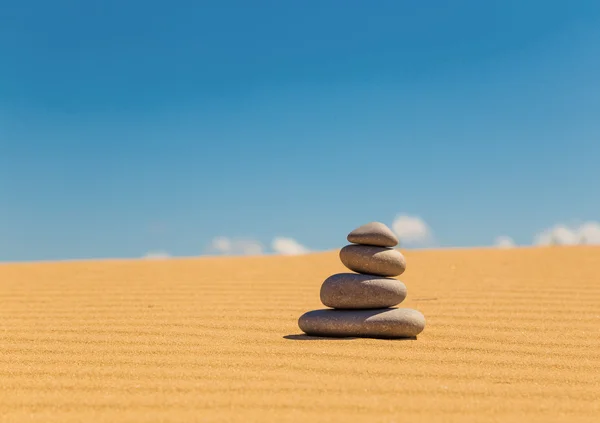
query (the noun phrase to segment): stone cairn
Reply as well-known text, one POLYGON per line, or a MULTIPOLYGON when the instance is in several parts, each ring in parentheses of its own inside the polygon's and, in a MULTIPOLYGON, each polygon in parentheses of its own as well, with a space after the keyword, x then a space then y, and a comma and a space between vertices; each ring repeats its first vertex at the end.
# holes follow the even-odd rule
POLYGON ((392 277, 401 275, 406 269, 405 257, 395 248, 399 240, 387 226, 379 222, 371 222, 352 231, 346 238, 351 244, 341 249, 339 256, 342 263, 349 269, 358 273, 341 273, 330 276, 322 284, 320 294, 321 303, 330 308, 310 311, 302 315, 298 322, 300 329, 308 335, 332 337, 401 338, 414 337, 424 330, 425 320, 423 314, 416 310, 404 308, 391 308, 403 302, 407 294, 407 288, 403 283, 392 277))

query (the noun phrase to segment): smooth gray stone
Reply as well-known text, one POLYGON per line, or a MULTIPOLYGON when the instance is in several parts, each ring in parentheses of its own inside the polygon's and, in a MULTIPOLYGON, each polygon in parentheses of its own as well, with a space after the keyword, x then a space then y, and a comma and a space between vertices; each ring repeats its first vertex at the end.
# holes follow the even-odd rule
POLYGON ((399 243, 398 239, 391 229, 381 222, 372 222, 367 224, 366 224, 359 227, 350 232, 347 237, 348 242, 359 244, 386 247, 394 247, 399 243))
POLYGON ((402 308, 363 310, 343 310, 325 309, 310 311, 302 315, 299 319, 298 324, 301 330, 308 335, 332 337, 359 337, 382 338, 403 338, 416 336, 425 329, 425 317, 418 310, 402 308))
POLYGON ((321 287, 320 294, 321 302, 326 306, 341 309, 373 309, 391 307, 399 304, 406 298, 407 292, 407 288, 401 281, 391 278, 384 278, 380 276, 351 273, 340 273, 331 276, 324 281, 321 287))
POLYGON ((350 270, 360 273, 382 276, 397 276, 402 274, 406 268, 406 262, 404 256, 398 251, 392 248, 351 244, 342 248, 339 254, 341 262, 350 270))

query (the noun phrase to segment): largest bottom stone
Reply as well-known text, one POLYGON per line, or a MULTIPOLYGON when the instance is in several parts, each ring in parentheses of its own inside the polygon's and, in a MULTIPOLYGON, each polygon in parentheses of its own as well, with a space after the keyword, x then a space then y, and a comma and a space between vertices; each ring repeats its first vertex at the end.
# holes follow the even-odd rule
POLYGON ((422 313, 414 309, 400 308, 384 309, 354 310, 346 310, 324 309, 307 312, 300 317, 298 322, 300 329, 308 335, 317 336, 340 337, 362 337, 385 338, 396 338, 413 337, 422 332, 425 326, 425 319, 422 313))

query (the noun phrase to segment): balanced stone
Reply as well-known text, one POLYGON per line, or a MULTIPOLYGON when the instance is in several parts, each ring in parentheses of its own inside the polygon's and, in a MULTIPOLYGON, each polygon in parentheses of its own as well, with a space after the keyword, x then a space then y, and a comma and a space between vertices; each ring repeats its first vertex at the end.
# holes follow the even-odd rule
POLYGON ((391 307, 401 303, 406 298, 407 292, 407 288, 401 281, 391 278, 385 278, 375 275, 371 275, 351 273, 339 273, 331 276, 324 281, 321 287, 320 294, 321 302, 326 306, 339 309, 373 309, 391 307))
POLYGON ((300 317, 298 322, 300 329, 308 335, 317 336, 340 337, 402 338, 413 337, 422 332, 425 326, 425 317, 417 310, 402 308, 395 308, 391 309, 359 310, 344 310, 324 309, 307 312, 300 317))
POLYGON ((392 248, 351 244, 342 248, 339 254, 341 262, 348 268, 356 272, 382 276, 397 276, 403 273, 406 268, 406 262, 404 256, 398 251, 392 248))
POLYGON ((347 237, 348 242, 359 244, 386 247, 395 247, 398 243, 398 239, 389 227, 382 223, 378 222, 372 222, 367 224, 363 225, 349 233, 347 237))

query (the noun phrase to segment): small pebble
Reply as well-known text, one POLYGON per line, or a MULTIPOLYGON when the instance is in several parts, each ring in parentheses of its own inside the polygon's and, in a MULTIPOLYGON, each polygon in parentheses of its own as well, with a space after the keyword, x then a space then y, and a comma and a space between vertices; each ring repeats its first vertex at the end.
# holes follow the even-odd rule
POLYGON ((359 227, 350 232, 347 237, 348 242, 359 244, 386 247, 395 247, 398 243, 398 239, 391 229, 381 222, 372 222, 367 224, 366 224, 359 227))

